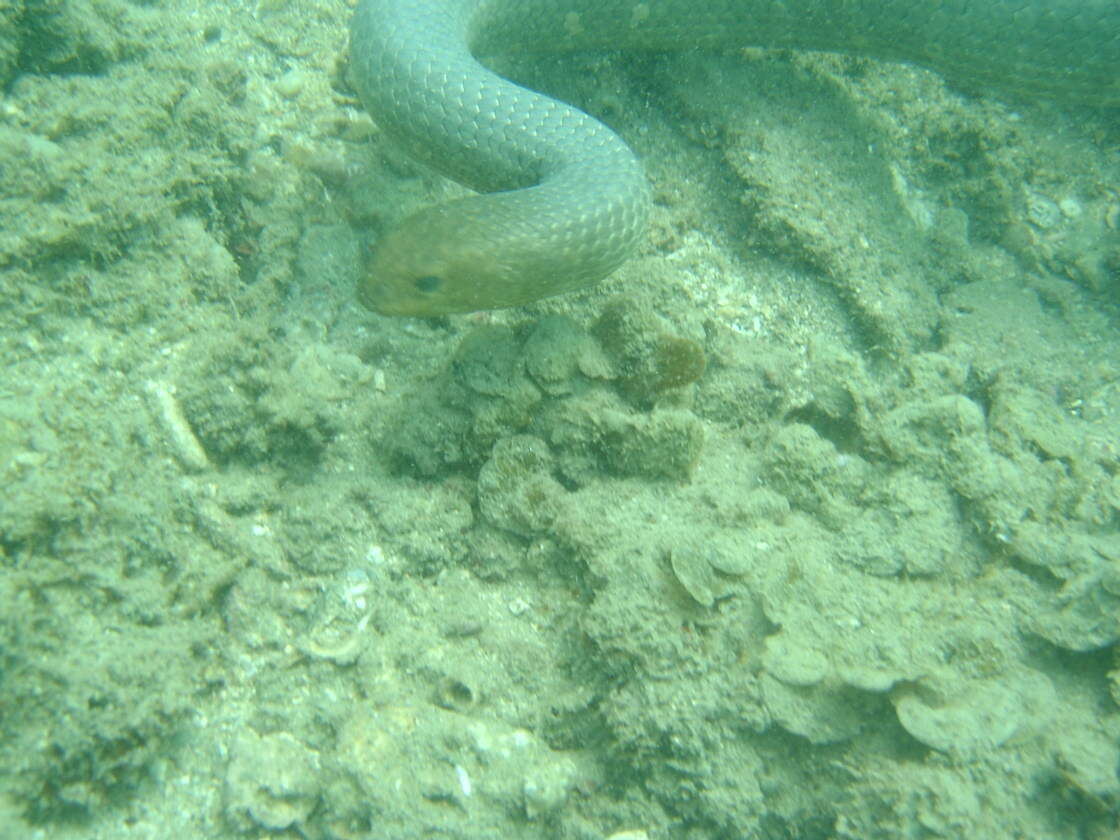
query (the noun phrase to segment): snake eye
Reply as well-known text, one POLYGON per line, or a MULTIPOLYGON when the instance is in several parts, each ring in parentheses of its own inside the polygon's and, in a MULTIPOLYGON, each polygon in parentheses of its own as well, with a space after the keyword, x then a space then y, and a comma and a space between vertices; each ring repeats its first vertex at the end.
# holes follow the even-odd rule
POLYGON ((414 286, 420 293, 430 294, 436 292, 441 286, 443 281, 441 277, 433 275, 426 275, 413 279, 414 286))

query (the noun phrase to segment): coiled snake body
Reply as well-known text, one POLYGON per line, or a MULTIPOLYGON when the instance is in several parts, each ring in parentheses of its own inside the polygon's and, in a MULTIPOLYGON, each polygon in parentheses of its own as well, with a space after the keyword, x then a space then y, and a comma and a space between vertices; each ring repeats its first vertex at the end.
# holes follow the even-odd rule
POLYGON ((519 305, 597 282, 630 257, 644 236, 650 198, 640 164, 625 143, 607 127, 573 107, 513 84, 488 70, 474 58, 506 51, 555 51, 629 47, 654 50, 737 45, 832 50, 914 62, 966 82, 1104 105, 1120 102, 1120 4, 1115 0, 554 0, 361 0, 352 23, 351 60, 362 101, 383 130, 414 156, 482 194, 421 210, 383 237, 358 289, 361 302, 384 315, 434 315, 519 305))

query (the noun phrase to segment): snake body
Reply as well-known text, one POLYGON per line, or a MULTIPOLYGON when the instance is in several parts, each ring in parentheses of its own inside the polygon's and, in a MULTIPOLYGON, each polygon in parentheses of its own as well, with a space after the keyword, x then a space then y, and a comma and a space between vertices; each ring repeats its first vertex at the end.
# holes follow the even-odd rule
POLYGON ((475 57, 507 52, 634 48, 652 50, 737 46, 791 47, 845 52, 916 63, 972 84, 1097 104, 1120 103, 1120 4, 1115 0, 567 0, 361 0, 352 22, 351 55, 355 82, 363 102, 383 131, 418 159, 482 194, 423 209, 383 236, 358 288, 361 302, 382 314, 424 316, 515 306, 589 285, 608 275, 634 252, 645 234, 650 198, 641 166, 626 144, 607 127, 575 108, 519 86, 490 72, 475 57))

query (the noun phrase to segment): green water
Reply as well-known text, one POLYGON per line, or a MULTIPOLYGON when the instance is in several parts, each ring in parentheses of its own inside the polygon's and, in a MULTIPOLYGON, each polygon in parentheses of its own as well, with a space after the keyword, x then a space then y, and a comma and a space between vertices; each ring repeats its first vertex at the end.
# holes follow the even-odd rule
POLYGON ((378 318, 357 306, 352 292, 367 241, 412 209, 461 191, 416 166, 379 136, 345 79, 347 4, 314 0, 236 5, 95 1, 2 6, 0 11, 0 838, 688 838, 1114 838, 1120 814, 1120 342, 1120 137, 1113 112, 965 95, 925 71, 853 58, 769 53, 505 60, 499 69, 606 119, 639 153, 656 197, 646 249, 601 287, 524 309, 427 321, 378 318))

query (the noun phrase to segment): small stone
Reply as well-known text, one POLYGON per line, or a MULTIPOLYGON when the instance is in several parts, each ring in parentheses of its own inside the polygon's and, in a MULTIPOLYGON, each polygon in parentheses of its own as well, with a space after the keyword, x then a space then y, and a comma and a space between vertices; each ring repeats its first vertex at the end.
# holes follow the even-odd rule
MULTIPOLYGON (((750 546, 752 542, 739 535, 722 533, 712 535, 708 543, 705 555, 710 565, 717 571, 725 575, 734 576, 740 576, 746 574, 752 566, 754 552, 750 546)), ((756 544, 760 541, 754 540, 756 544)))
POLYGON ((225 787, 226 812, 237 822, 255 824, 269 831, 284 831, 306 820, 317 802, 319 794, 319 768, 317 755, 287 732, 260 736, 249 730, 239 736, 233 747, 225 787))
POLYGON ((155 420, 161 428, 172 451, 184 469, 189 472, 202 472, 208 470, 211 465, 208 457, 186 417, 172 387, 162 382, 150 381, 145 385, 155 420))
POLYGON ((1106 225, 1112 230, 1116 230, 1120 229, 1120 204, 1112 203, 1106 207, 1104 216, 1106 225))
POLYGON ((523 786, 523 791, 526 814, 530 819, 557 809, 566 802, 575 778, 575 765, 564 756, 553 756, 552 760, 540 763, 528 771, 523 786))
POLYGON ((565 501, 566 491, 550 474, 551 457, 544 441, 528 435, 515 435, 498 441, 493 448, 491 458, 480 470, 478 482, 479 506, 484 517, 496 527, 524 537, 530 537, 547 530, 559 515, 565 501))
POLYGON ((904 676, 894 670, 869 666, 858 665, 839 668, 838 675, 841 682, 853 688, 872 693, 882 693, 891 690, 904 676))
POLYGON ((767 638, 763 658, 765 667, 768 672, 785 685, 805 687, 816 685, 824 679, 829 669, 828 660, 823 654, 799 640, 794 642, 784 632, 767 638))
POLYGON ((896 688, 891 697, 900 723, 917 741, 942 752, 971 756, 1000 746, 1022 731, 1043 731, 1057 704, 1056 693, 1050 681, 1040 673, 1025 668, 989 679, 969 680, 954 674, 939 675, 896 688))
POLYGON ((1047 197, 1038 193, 1027 193, 1026 204, 1027 217, 1030 222, 1039 228, 1046 229, 1056 226, 1061 219, 1062 212, 1056 203, 1047 197))
POLYGON ((1081 216, 1083 212, 1083 206, 1076 198, 1068 197, 1058 201, 1058 206, 1061 212, 1066 218, 1075 219, 1081 216))
POLYGON ((284 74, 276 83, 276 89, 279 94, 286 99, 294 99, 301 93, 305 85, 305 77, 302 71, 293 69, 284 74))
POLYGON ((713 571, 707 558, 695 550, 686 548, 673 550, 670 557, 671 565, 675 576, 682 586, 697 603, 705 607, 713 606, 715 600, 714 587, 715 581, 713 571))

